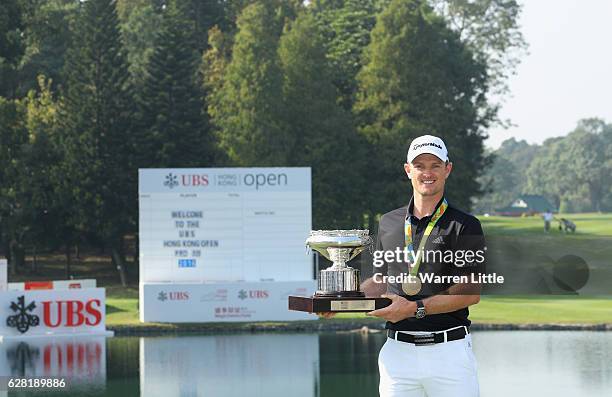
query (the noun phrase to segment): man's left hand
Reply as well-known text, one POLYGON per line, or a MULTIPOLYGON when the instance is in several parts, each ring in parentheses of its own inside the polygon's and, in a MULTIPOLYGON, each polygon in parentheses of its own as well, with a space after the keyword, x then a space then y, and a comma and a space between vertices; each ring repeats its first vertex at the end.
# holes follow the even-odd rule
POLYGON ((391 299, 392 302, 389 306, 366 313, 366 315, 379 317, 394 323, 410 317, 413 317, 416 310, 416 303, 394 294, 386 294, 380 296, 391 299))

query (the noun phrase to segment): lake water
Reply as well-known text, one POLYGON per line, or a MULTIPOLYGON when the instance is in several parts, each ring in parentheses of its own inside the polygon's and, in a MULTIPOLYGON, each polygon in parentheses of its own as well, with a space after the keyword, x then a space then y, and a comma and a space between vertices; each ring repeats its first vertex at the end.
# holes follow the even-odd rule
MULTIPOLYGON (((44 340, 0 343, 0 376, 65 376, 72 388, 62 393, 9 392, 8 396, 35 395, 142 396, 195 396, 252 397, 301 396, 307 397, 334 396, 377 396, 378 377, 377 354, 386 337, 381 333, 346 333, 288 334, 283 333, 154 337, 128 337, 44 340)), ((483 331, 473 333, 474 349, 478 362, 482 397, 551 396, 612 396, 612 332, 565 331, 483 331)))

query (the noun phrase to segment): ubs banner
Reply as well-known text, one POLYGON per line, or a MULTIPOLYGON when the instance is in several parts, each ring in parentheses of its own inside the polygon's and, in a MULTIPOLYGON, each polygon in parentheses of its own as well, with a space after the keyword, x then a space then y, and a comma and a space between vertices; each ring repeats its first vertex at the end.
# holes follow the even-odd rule
POLYGON ((283 294, 298 290, 310 295, 315 289, 311 255, 307 255, 304 243, 311 229, 311 168, 203 168, 199 169, 139 169, 140 223, 140 321, 254 321, 316 318, 310 315, 291 312, 287 310, 287 301, 280 298, 283 294), (218 316, 217 311, 225 310, 226 316, 218 316))
POLYGON ((106 331, 105 324, 105 290, 101 288, 91 288, 93 289, 9 291, 0 294, 0 341, 8 339, 35 336, 89 335, 112 335, 112 331, 106 331))
POLYGON ((142 285, 145 303, 147 301, 147 311, 144 321, 169 322, 221 322, 298 320, 316 318, 315 316, 293 311, 287 309, 289 295, 311 295, 315 286, 313 281, 283 281, 279 282, 244 282, 222 283, 192 284, 178 283, 146 283, 142 285))

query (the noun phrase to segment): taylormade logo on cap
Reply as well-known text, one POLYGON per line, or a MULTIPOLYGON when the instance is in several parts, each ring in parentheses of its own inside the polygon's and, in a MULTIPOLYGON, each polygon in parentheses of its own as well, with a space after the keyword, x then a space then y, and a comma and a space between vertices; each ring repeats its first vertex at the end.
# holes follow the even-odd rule
POLYGON ((424 135, 414 139, 411 143, 408 151, 407 158, 408 163, 410 163, 418 156, 425 153, 434 155, 444 162, 448 161, 448 153, 445 145, 441 138, 430 135, 424 135))
POLYGON ((440 149, 443 147, 433 142, 429 142, 427 143, 419 144, 415 144, 413 148, 413 150, 416 150, 424 146, 434 146, 440 149))

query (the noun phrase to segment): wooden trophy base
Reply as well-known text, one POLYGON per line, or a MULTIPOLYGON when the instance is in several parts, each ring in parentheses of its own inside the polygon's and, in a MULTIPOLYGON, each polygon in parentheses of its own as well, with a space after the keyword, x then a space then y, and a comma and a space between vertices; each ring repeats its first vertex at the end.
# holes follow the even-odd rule
POLYGON ((385 307, 391 305, 391 299, 378 297, 340 296, 319 296, 315 295, 310 297, 298 296, 289 296, 288 305, 289 310, 299 311, 312 313, 335 312, 367 312, 385 307))

